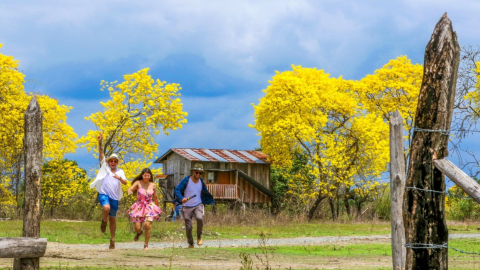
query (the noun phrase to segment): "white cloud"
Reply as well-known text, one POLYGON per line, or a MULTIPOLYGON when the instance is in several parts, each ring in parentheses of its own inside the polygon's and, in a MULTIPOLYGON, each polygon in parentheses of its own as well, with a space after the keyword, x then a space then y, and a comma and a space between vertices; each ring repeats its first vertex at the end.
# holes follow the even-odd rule
MULTIPOLYGON (((360 78, 385 64, 390 59, 407 54, 415 63, 423 61, 423 52, 435 24, 444 12, 448 12, 461 45, 480 45, 480 29, 476 26, 480 24, 480 3, 473 1, 406 0, 393 2, 385 1, 326 1, 308 0, 286 1, 273 0, 259 1, 222 1, 218 0, 166 1, 149 0, 141 1, 67 1, 51 0, 47 1, 4 1, 0 3, 0 43, 4 44, 0 53, 14 56, 20 60, 20 67, 27 75, 33 70, 46 70, 52 66, 84 64, 99 62, 123 63, 114 60, 138 56, 152 65, 173 54, 188 54, 198 56, 206 61, 208 66, 243 81, 252 81, 265 86, 275 70, 290 69, 291 64, 320 68, 336 77, 342 75, 346 78, 360 78)), ((245 126, 252 121, 253 110, 249 104, 257 101, 258 97, 248 97, 239 92, 225 97, 181 97, 192 120, 183 130, 176 131, 166 138, 162 137, 161 147, 192 147, 251 148, 256 146, 255 131, 245 126)), ((98 108, 91 101, 71 100, 60 100, 65 104, 74 106, 69 119, 79 135, 85 134, 91 127, 82 119, 98 108)), ((42 91, 54 93, 47 85, 42 91)), ((103 70, 91 69, 98 73, 103 70)))

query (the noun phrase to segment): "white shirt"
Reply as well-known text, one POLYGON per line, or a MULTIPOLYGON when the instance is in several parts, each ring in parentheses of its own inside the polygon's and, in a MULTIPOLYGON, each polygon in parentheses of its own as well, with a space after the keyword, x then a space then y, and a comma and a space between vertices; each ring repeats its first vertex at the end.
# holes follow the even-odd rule
POLYGON ((120 200, 121 197, 118 191, 119 190, 121 190, 121 182, 117 179, 113 177, 113 173, 112 175, 109 174, 104 177, 104 179, 102 183, 100 194, 104 194, 114 200, 120 200))
POLYGON ((115 173, 112 174, 109 164, 108 166, 104 157, 101 163, 101 168, 100 168, 94 181, 90 184, 90 188, 95 188, 99 193, 104 194, 115 200, 120 200, 123 196, 123 192, 121 188, 121 184, 119 180, 113 177, 114 174, 118 175, 120 177, 126 181, 126 178, 123 170, 117 167, 115 173), (116 181, 117 184, 111 184, 115 181, 111 181, 110 178, 116 181), (105 190, 104 188, 105 185, 105 190), (116 190, 116 195, 115 193, 116 190))
POLYGON ((197 206, 198 205, 203 202, 201 200, 202 183, 199 179, 198 183, 194 183, 189 177, 189 181, 186 188, 184 192, 184 197, 187 198, 192 198, 185 203, 184 202, 184 206, 191 207, 197 206), (192 196, 196 195, 196 197, 192 196))

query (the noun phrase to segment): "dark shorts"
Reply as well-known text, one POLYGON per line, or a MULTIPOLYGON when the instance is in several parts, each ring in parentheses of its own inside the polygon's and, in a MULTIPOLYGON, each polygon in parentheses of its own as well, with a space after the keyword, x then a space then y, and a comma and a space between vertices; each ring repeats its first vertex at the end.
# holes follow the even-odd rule
POLYGON ((98 198, 100 203, 102 207, 106 205, 110 205, 110 209, 109 216, 114 217, 116 217, 116 214, 118 210, 118 200, 114 200, 112 199, 108 196, 104 194, 99 194, 98 198))

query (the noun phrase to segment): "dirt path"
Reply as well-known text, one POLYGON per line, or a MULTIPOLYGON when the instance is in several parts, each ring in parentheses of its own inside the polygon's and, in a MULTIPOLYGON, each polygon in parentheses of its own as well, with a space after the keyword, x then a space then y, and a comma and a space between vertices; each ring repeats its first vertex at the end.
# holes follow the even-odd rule
MULTIPOLYGON (((139 268, 168 269, 188 269, 193 267, 197 269, 239 269, 241 265, 240 250, 236 248, 259 246, 259 239, 224 239, 220 240, 206 240, 203 246, 188 250, 186 242, 177 242, 149 243, 149 251, 143 251, 143 242, 117 243, 115 250, 108 250, 108 244, 65 244, 49 242, 45 256, 41 260, 42 269, 48 269, 53 267, 57 269, 67 269, 72 268, 79 269, 91 267, 98 269, 110 268, 121 269, 139 268)), ((391 260, 389 256, 382 256, 363 258, 341 257, 326 257, 310 256, 306 254, 295 262, 277 255, 272 264, 275 269, 287 269, 291 267, 297 269, 317 269, 317 265, 322 265, 321 269, 370 269, 374 266, 379 267, 390 267, 391 260)), ((340 245, 366 243, 390 243, 390 235, 374 235, 370 236, 307 237, 295 238, 282 238, 268 239, 266 244, 272 246, 297 246, 340 245)), ((480 238, 480 234, 452 234, 449 239, 462 238, 480 238)), ((11 267, 14 259, 0 259, 0 267, 11 267)), ((255 263, 260 262, 253 256, 255 263)))
MULTIPOLYGON (((389 242, 391 237, 390 235, 373 235, 369 236, 338 236, 316 237, 282 238, 267 239, 266 245, 271 246, 295 246, 318 245, 333 243, 349 243, 349 244, 365 242, 376 242, 380 243, 389 242)), ((223 239, 219 240, 207 240, 200 248, 205 248, 212 247, 216 248, 223 247, 258 247, 260 243, 258 239, 223 239)), ((71 249, 80 250, 104 250, 108 244, 64 244, 52 242, 48 242, 47 247, 47 251, 71 249)), ((176 248, 187 248, 188 244, 184 241, 175 243, 169 242, 154 243, 149 243, 149 249, 171 249, 174 243, 176 248)), ((142 240, 137 243, 133 242, 123 243, 116 243, 116 249, 137 249, 143 245, 142 240)), ((480 238, 480 234, 450 234, 449 239, 470 238, 480 238)))

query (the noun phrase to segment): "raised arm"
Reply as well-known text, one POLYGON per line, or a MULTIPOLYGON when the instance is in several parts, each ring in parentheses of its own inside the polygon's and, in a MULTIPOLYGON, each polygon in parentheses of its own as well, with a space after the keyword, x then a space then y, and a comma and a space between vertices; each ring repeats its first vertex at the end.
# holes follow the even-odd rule
POLYGON ((102 144, 103 140, 103 134, 101 133, 100 132, 97 138, 99 143, 98 149, 99 147, 99 162, 101 163, 103 161, 104 157, 105 157, 103 148, 102 144))

